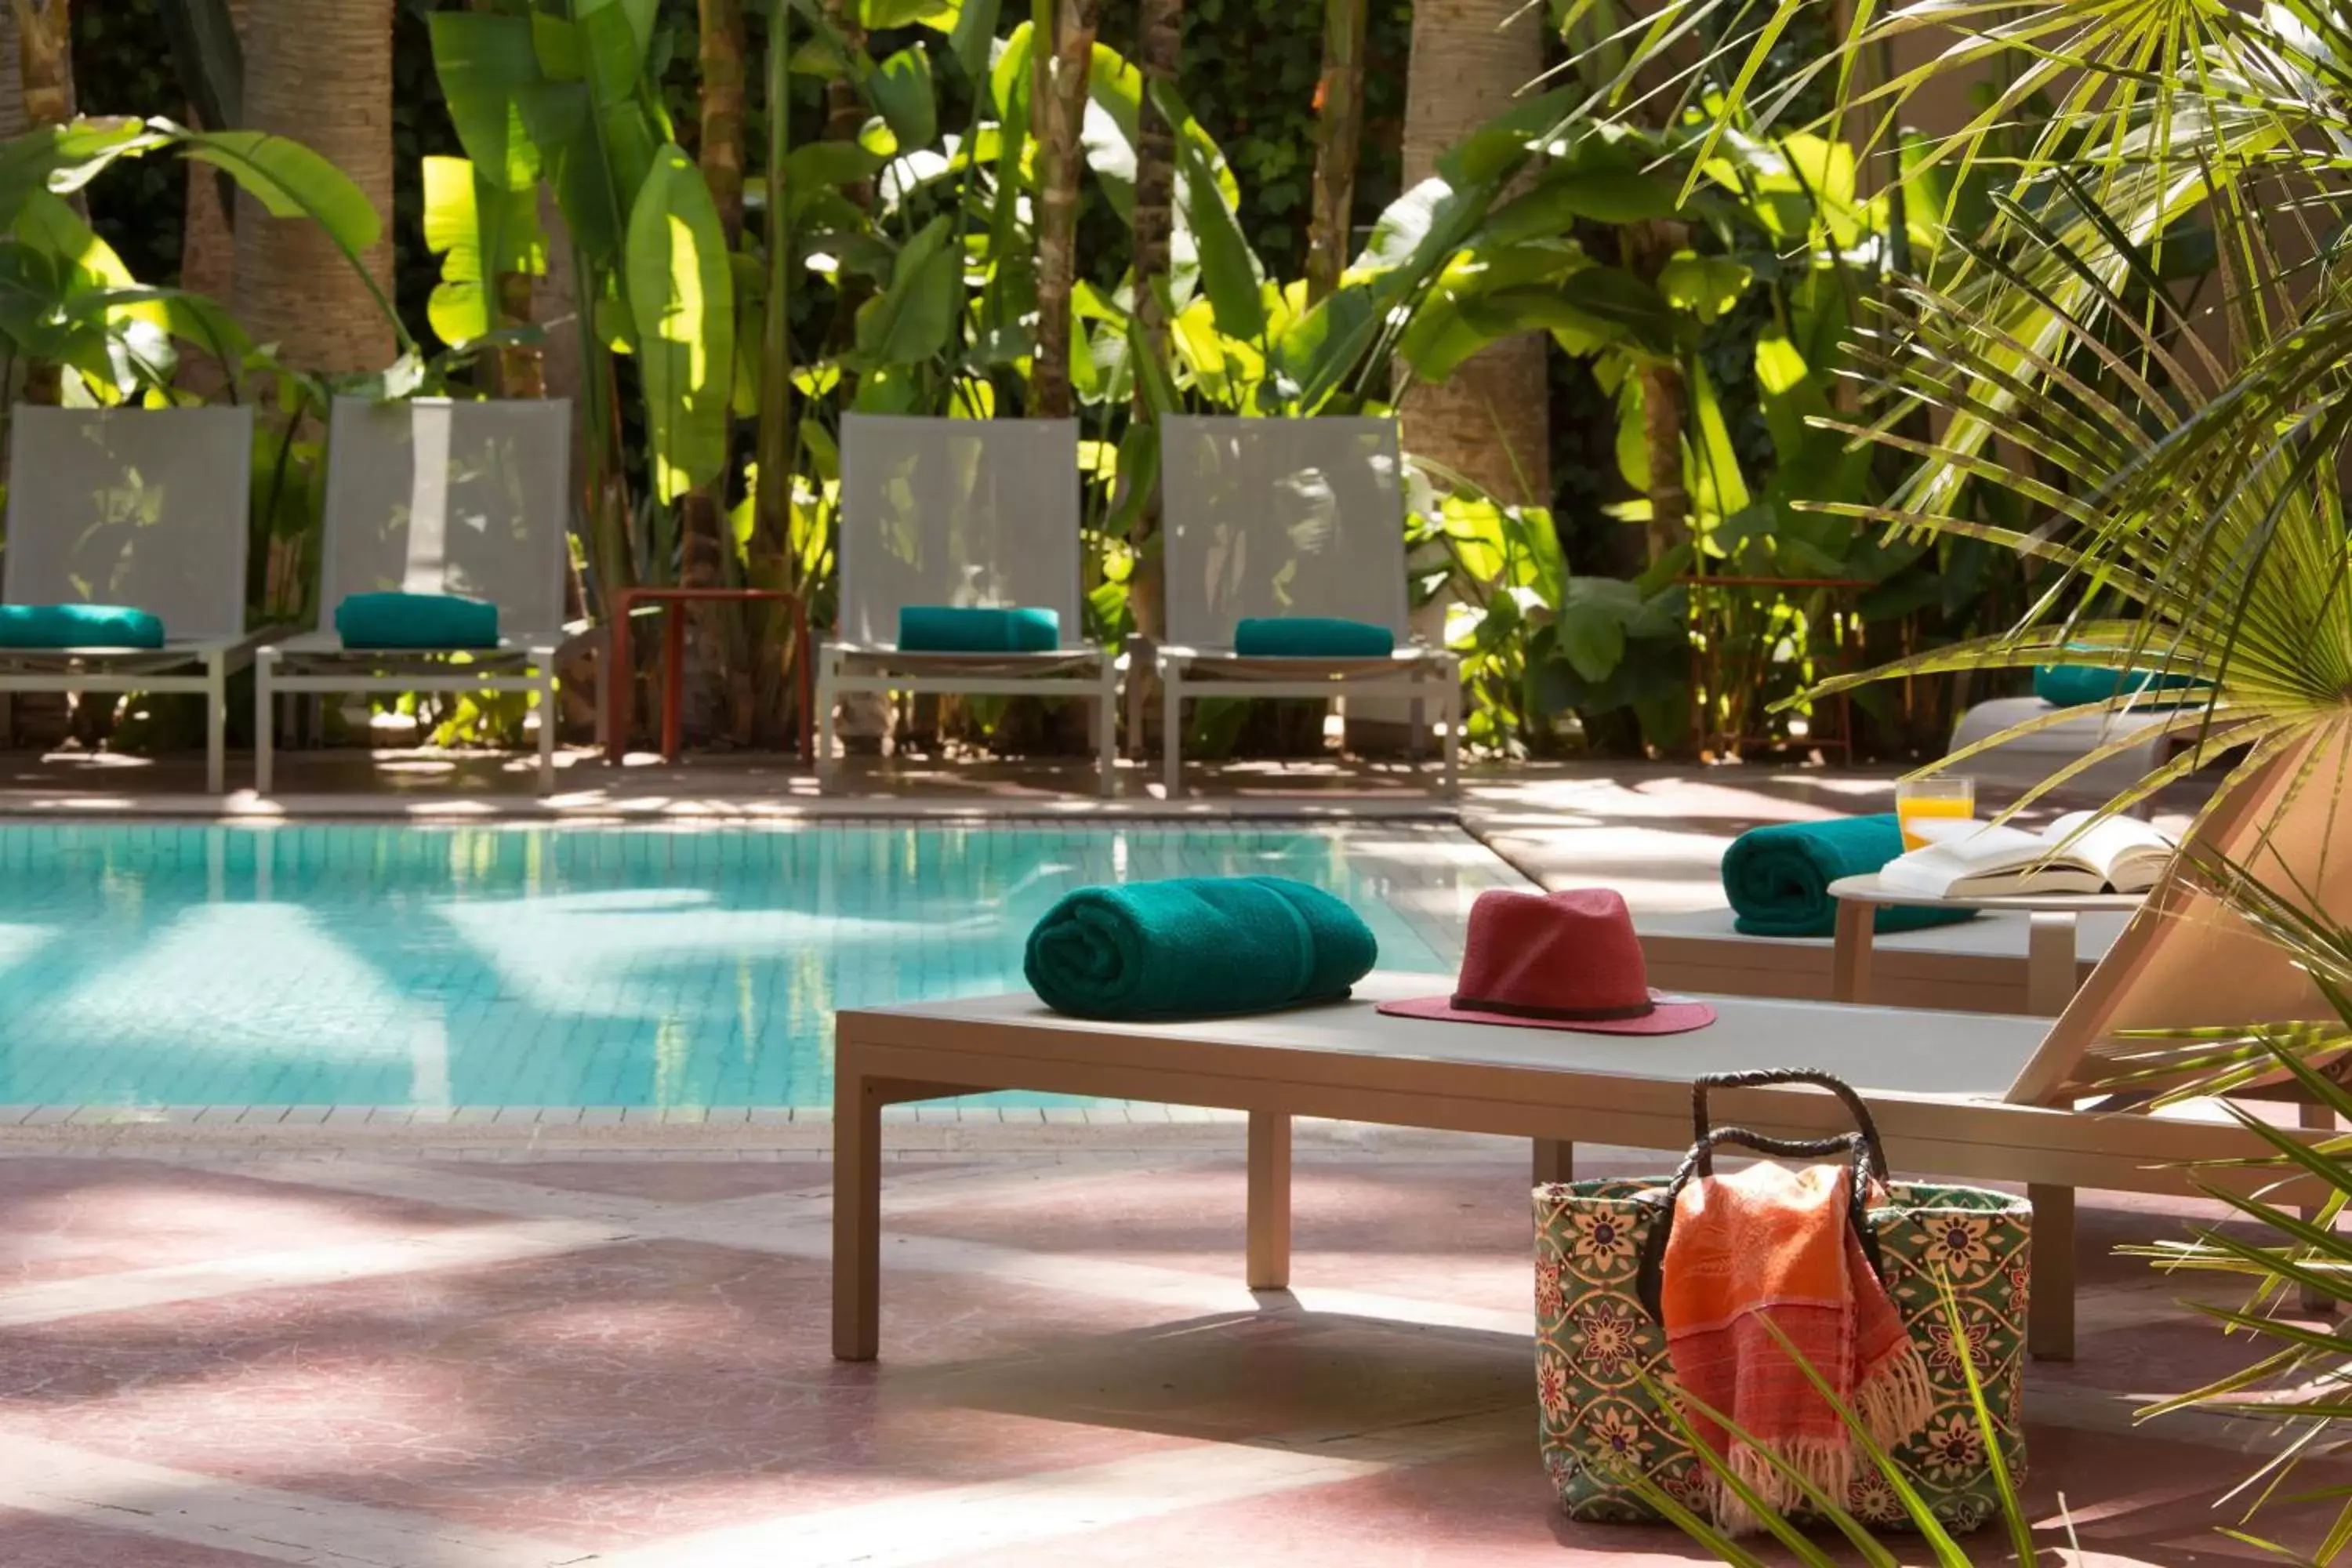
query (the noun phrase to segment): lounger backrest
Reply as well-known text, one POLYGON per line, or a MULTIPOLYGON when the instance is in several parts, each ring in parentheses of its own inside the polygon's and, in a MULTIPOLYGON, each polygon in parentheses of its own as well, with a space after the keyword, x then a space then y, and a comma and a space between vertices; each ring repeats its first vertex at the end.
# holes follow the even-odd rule
POLYGON ((852 415, 844 416, 840 444, 840 637, 851 643, 887 646, 896 643, 900 609, 915 605, 1048 608, 1058 614, 1064 647, 1082 645, 1077 434, 1076 420, 966 420, 852 415))
POLYGON ((1395 422, 1378 418, 1247 418, 1171 416, 1160 421, 1167 635, 1176 645, 1230 648, 1237 622, 1244 617, 1326 616, 1381 625, 1403 638, 1409 634, 1402 470, 1395 422))
POLYGON ((544 645, 562 637, 571 500, 570 454, 571 405, 562 400, 488 402, 416 399, 388 404, 348 397, 335 402, 331 423, 320 608, 322 622, 351 595, 373 592, 450 593, 497 604, 501 637, 512 642, 544 645))
MULTIPOLYGON (((2284 952, 2222 903, 2184 880, 2166 885, 2149 899, 2091 974, 2009 1096, 2012 1100, 2039 1103, 2081 1092, 2115 1075, 2095 1054, 2125 1031, 2217 1026, 2336 1018, 2333 1010, 2307 973, 2293 966, 2284 952)), ((2352 809, 2352 739, 2339 721, 2291 747, 2218 805, 2200 824, 2195 844, 2200 858, 2219 858, 2243 868, 2270 889, 2338 921, 2352 905, 2352 840, 2337 850, 2329 842, 2352 809)))
POLYGON ((153 613, 173 642, 236 642, 246 635, 248 504, 255 426, 250 407, 94 410, 19 405, 13 416, 5 561, 5 598, 9 605, 87 604, 126 605, 153 613))

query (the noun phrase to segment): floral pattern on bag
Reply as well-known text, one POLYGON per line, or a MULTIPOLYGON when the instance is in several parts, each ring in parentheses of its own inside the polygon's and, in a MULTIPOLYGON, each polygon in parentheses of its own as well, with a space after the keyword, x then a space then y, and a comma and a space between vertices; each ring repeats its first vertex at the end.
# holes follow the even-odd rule
MULTIPOLYGON (((1601 1180, 1536 1188, 1538 1379, 1543 1460, 1570 1517, 1586 1521, 1655 1522, 1658 1517, 1621 1479, 1635 1468, 1687 1508, 1703 1506, 1707 1474, 1651 1390, 1677 1397, 1663 1332, 1640 1299, 1637 1281, 1643 1252, 1658 1217, 1663 1181, 1601 1180)), ((2020 1198, 1982 1189, 1896 1182, 1885 1205, 1871 1210, 1889 1293, 1925 1356, 1937 1404, 1928 1425, 1895 1449, 1894 1459, 1948 1529, 1974 1530, 1994 1517, 1997 1499, 1961 1361, 1972 1360, 2011 1477, 2023 1477, 2022 1383, 2030 1264, 2030 1209, 2020 1198), (1956 1336, 1943 1311, 1943 1280, 1959 1301, 1961 1330, 1956 1336)), ((1874 1525, 1901 1527, 1906 1517, 1893 1487, 1864 1462, 1847 1503, 1855 1516, 1874 1525)))

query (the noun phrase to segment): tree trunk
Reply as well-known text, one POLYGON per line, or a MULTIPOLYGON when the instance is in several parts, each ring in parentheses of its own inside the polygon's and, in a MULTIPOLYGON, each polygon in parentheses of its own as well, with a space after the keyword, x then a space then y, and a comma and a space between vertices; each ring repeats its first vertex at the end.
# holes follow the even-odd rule
MULTIPOLYGON (((741 0, 699 0, 701 86, 699 166, 713 197, 730 250, 740 235, 744 207, 745 36, 741 0)), ((720 604, 704 603, 687 607, 690 651, 685 701, 687 728, 700 737, 714 732, 719 713, 730 713, 730 731, 741 733, 750 721, 750 692, 735 689, 745 661, 735 657, 743 618, 720 604)), ((682 499, 680 509, 680 584, 691 588, 723 587, 729 575, 723 524, 730 464, 705 488, 682 499)))
POLYGON ((12 4, 0 4, 0 140, 9 140, 23 134, 29 128, 25 103, 16 16, 12 4))
POLYGON ((8 0, 16 20, 21 83, 26 118, 30 127, 65 125, 75 117, 70 17, 68 0, 8 0))
POLYGON ((1686 384, 1680 366, 1664 363, 1645 367, 1641 374, 1643 422, 1643 444, 1650 474, 1648 490, 1651 516, 1646 529, 1648 560, 1653 565, 1688 538, 1689 499, 1684 475, 1683 437, 1686 384))
MULTIPOLYGON (((392 132, 393 0, 254 0, 246 36, 246 128, 300 140, 355 182, 383 220, 381 237, 362 259, 379 288, 390 296, 394 164, 392 132)), ((366 373, 381 369, 395 356, 397 341, 377 299, 319 226, 302 218, 273 218, 250 194, 237 196, 235 288, 236 314, 257 341, 276 343, 288 364, 319 374, 366 373)))
MULTIPOLYGON (((1506 502, 1549 504, 1547 342, 1542 334, 1523 334, 1502 340, 1467 360, 1444 384, 1412 383, 1400 402, 1402 438, 1406 452, 1460 473, 1506 502)), ((1517 0, 1414 0, 1402 176, 1407 188, 1433 174, 1439 156, 1478 125, 1507 110, 1543 68, 1543 8, 1517 0)), ((1402 702, 1350 702, 1348 732, 1351 747, 1391 752, 1403 739, 1406 710, 1402 702)), ((1442 642, 1447 605, 1441 596, 1415 614, 1415 631, 1431 642, 1442 642)))
MULTIPOLYGON (((789 102, 789 11, 780 5, 771 14, 766 39, 764 96, 771 108, 765 159, 765 232, 767 286, 762 324, 757 446, 758 480, 746 572, 753 586, 800 592, 790 547, 792 482, 797 440, 793 420, 790 322, 791 244, 783 219, 788 197, 784 170, 790 150, 790 116, 772 108, 789 102)), ((803 651, 794 641, 795 616, 772 605, 753 605, 754 647, 763 650, 752 671, 754 686, 755 738, 782 742, 790 731, 784 716, 798 710, 793 679, 803 651), (772 648, 780 658, 764 657, 772 648)))
MULTIPOLYGON (((67 0, 8 0, 16 26, 22 105, 28 129, 65 125, 74 117, 70 22, 67 0)), ((26 365, 21 395, 27 404, 55 405, 62 397, 62 366, 49 361, 26 365)))
MULTIPOLYGON (((233 292, 235 247, 228 194, 234 188, 208 166, 189 162, 183 165, 186 182, 183 246, 179 288, 226 303, 233 292)), ((184 343, 176 384, 206 398, 217 395, 236 370, 184 343)), ((227 9, 240 39, 244 34, 251 0, 231 0, 227 9)), ((201 118, 191 104, 188 122, 198 124, 201 118)))
MULTIPOLYGON (((1640 373, 1643 419, 1643 442, 1649 474, 1647 491, 1651 513, 1645 531, 1647 560, 1654 564, 1689 537, 1689 505, 1683 446, 1687 385, 1684 369, 1676 363, 1647 364, 1640 373)), ((1621 262, 1636 276, 1655 286, 1668 262, 1687 240, 1685 227, 1678 222, 1653 219, 1624 225, 1619 231, 1621 262)))
MULTIPOLYGON (((870 111, 856 83, 844 73, 830 78, 826 89, 827 115, 823 134, 826 141, 856 142, 870 111)), ((849 0, 824 0, 824 15, 852 53, 864 49, 866 35, 855 20, 855 8, 849 0)), ((871 180, 862 180, 842 188, 849 200, 861 209, 871 208, 874 192, 871 180)))
POLYGON ((1030 413, 1036 417, 1066 417, 1076 412, 1070 382, 1071 314, 1081 160, 1079 140, 1101 0, 1036 0, 1039 19, 1051 18, 1052 27, 1038 26, 1035 37, 1053 40, 1049 79, 1033 100, 1033 120, 1037 145, 1036 238, 1038 305, 1030 413))
MULTIPOLYGON (((1160 291, 1170 267, 1176 167, 1174 132, 1151 94, 1154 83, 1176 84, 1181 61, 1182 0, 1142 0, 1137 58, 1144 87, 1138 128, 1133 224, 1134 309, 1143 344, 1141 352, 1164 364, 1168 358, 1169 329, 1160 291)), ((1139 629, 1145 637, 1160 637, 1164 624, 1162 595, 1164 572, 1159 540, 1160 514, 1156 487, 1137 515, 1129 542, 1137 556, 1129 585, 1129 606, 1139 629)), ((1134 398, 1135 418, 1147 421, 1153 417, 1139 377, 1134 398)), ((1160 704, 1150 701, 1143 711, 1156 715, 1160 704)), ((1139 670, 1129 679, 1143 679, 1139 670)))
POLYGON ((1309 306, 1334 291, 1349 259, 1351 246, 1354 187, 1362 129, 1362 84, 1368 23, 1368 0, 1326 0, 1322 76, 1318 89, 1319 121, 1306 277, 1309 306))
MULTIPOLYGON (((1407 450, 1462 472, 1490 492, 1508 501, 1546 505, 1549 500, 1546 338, 1531 332, 1503 340, 1469 360, 1444 384, 1416 384, 1408 390, 1401 411, 1407 450)), ((1439 156, 1475 126, 1509 108, 1519 90, 1543 70, 1542 8, 1516 0, 1418 0, 1413 10, 1411 61, 1402 162, 1407 188, 1433 174, 1439 156)))

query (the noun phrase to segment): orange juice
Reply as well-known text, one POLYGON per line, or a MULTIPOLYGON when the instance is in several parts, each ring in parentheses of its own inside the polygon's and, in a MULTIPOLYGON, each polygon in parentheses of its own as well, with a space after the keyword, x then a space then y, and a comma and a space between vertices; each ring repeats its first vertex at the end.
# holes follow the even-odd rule
POLYGON ((1974 816, 1974 799, 1964 796, 1911 796, 1898 799, 1897 813, 1904 846, 1906 850, 1923 847, 1928 841, 1912 831, 1911 824, 1917 819, 1969 819, 1974 816))

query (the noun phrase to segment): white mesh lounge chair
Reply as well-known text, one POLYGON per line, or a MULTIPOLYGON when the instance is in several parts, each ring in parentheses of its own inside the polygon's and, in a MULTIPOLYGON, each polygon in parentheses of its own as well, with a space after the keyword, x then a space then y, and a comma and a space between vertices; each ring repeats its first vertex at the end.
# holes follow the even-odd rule
MULTIPOLYGON (((2159 731, 2175 714, 2171 709, 2137 709, 2120 714, 2095 710, 1990 749, 1962 764, 1967 773, 1984 781, 2023 787, 2038 784, 2066 765, 2118 739, 2139 734, 2140 743, 2098 763, 2070 781, 2070 787, 2110 798, 2161 765, 2176 744, 2159 731)), ((2036 695, 1991 699, 1965 710, 1956 725, 1950 750, 1955 751, 1990 738, 2016 725, 2053 714, 2060 710, 2036 695)))
POLYGON ((97 604, 144 609, 163 622, 166 646, 160 649, 0 650, 0 694, 25 691, 196 693, 206 699, 207 790, 226 792, 226 689, 229 675, 251 660, 257 638, 246 632, 248 501, 254 423, 250 407, 89 410, 24 406, 14 413, 5 563, 5 600, 8 605, 97 604))
POLYGON ((1288 419, 1170 416, 1160 420, 1167 642, 1152 651, 1163 692, 1165 784, 1171 798, 1182 792, 1181 703, 1194 698, 1388 698, 1410 703, 1417 753, 1432 704, 1444 723, 1443 786, 1451 795, 1457 786, 1461 694, 1456 656, 1412 642, 1409 624, 1402 475, 1395 423, 1388 419, 1340 417, 1288 419), (1395 634, 1398 650, 1388 659, 1242 658, 1233 649, 1241 619, 1279 616, 1329 617, 1381 626, 1395 634))
POLYGON ((967 420, 863 416, 845 415, 841 437, 840 609, 837 635, 820 650, 816 691, 817 761, 821 782, 834 776, 835 709, 841 696, 852 692, 1077 696, 1094 701, 1100 790, 1108 796, 1115 784, 1118 658, 1083 637, 1076 423, 1071 420, 967 420), (1050 609, 1060 620, 1060 647, 1034 653, 962 654, 900 650, 897 646, 900 611, 911 606, 1050 609))
POLYGON ((562 641, 570 496, 570 405, 564 401, 466 402, 427 398, 387 405, 340 398, 331 413, 319 628, 270 646, 257 662, 257 784, 264 795, 273 787, 272 702, 278 693, 525 692, 537 698, 540 785, 543 793, 554 788, 555 660, 562 641), (347 649, 331 626, 336 608, 350 595, 386 591, 459 595, 494 603, 500 612, 498 647, 464 653, 347 649))

